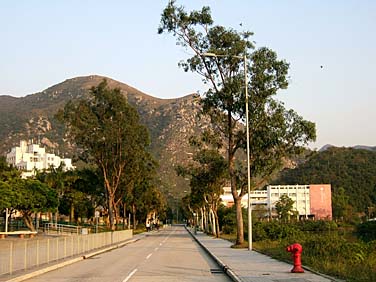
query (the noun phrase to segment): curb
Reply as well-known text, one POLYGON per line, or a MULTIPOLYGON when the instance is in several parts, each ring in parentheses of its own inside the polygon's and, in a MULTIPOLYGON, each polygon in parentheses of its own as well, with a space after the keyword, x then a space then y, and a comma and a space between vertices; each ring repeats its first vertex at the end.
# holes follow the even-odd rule
POLYGON ((209 251, 209 249, 198 240, 194 234, 192 234, 191 230, 189 230, 185 225, 185 228, 188 232, 194 239, 214 260, 222 269, 225 274, 229 277, 235 282, 242 282, 242 281, 235 273, 231 268, 222 262, 219 258, 209 251))
POLYGON ((79 258, 72 259, 68 261, 50 266, 33 272, 20 276, 14 278, 6 281, 4 282, 17 282, 26 280, 31 278, 57 269, 74 263, 79 261, 83 260, 83 257, 77 257, 79 258))
POLYGON ((84 255, 78 257, 61 263, 55 264, 39 270, 13 278, 9 280, 4 281, 6 282, 18 282, 23 281, 42 274, 61 268, 66 266, 92 257, 112 250, 115 249, 120 248, 126 245, 136 242, 142 238, 143 237, 140 238, 132 239, 119 244, 114 245, 88 254, 84 255))

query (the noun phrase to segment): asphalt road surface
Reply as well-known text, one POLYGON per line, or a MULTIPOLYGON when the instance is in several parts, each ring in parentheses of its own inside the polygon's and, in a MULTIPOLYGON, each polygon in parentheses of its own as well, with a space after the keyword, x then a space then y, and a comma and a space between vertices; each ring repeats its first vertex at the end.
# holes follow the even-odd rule
POLYGON ((146 237, 134 243, 125 246, 121 248, 110 251, 39 276, 27 280, 28 282, 35 281, 75 281, 128 282, 145 281, 149 282, 162 281, 231 281, 225 274, 221 272, 216 264, 200 247, 187 232, 183 226, 173 226, 156 232, 149 232, 146 237))

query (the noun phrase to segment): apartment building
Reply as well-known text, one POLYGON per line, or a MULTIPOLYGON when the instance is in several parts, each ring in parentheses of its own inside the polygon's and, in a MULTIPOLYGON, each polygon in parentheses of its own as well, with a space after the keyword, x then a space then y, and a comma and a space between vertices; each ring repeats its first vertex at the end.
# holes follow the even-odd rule
POLYGON ((7 164, 8 163, 22 171, 22 178, 30 177, 34 175, 36 170, 41 170, 48 169, 52 166, 56 168, 63 164, 64 164, 64 171, 76 169, 72 164, 72 160, 68 158, 62 158, 54 154, 46 153, 45 148, 39 146, 38 144, 28 143, 26 141, 22 140, 19 147, 13 147, 6 157, 7 164))

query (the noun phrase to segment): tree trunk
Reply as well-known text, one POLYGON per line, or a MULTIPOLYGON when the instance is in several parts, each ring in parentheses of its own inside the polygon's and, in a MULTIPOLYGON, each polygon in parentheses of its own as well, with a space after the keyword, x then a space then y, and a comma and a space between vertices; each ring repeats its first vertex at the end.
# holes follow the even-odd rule
POLYGON ((108 215, 110 228, 113 232, 115 229, 114 219, 113 206, 113 202, 111 198, 109 198, 108 205, 108 215))
POLYGON ((216 230, 216 224, 213 211, 211 207, 210 209, 210 217, 211 225, 212 235, 216 237, 217 237, 216 230))
POLYGON ((214 216, 215 220, 216 228, 216 237, 218 238, 220 237, 220 233, 219 222, 217 211, 217 209, 216 207, 213 211, 214 216))
POLYGON ((57 208, 57 211, 55 213, 55 226, 57 229, 58 225, 58 221, 59 213, 57 208))
POLYGON ((34 232, 36 231, 34 225, 33 226, 33 221, 31 216, 32 215, 26 212, 24 213, 23 214, 23 219, 25 224, 29 229, 30 231, 34 232))
POLYGON ((201 212, 203 220, 203 224, 202 229, 205 233, 208 233, 209 229, 208 231, 208 220, 207 215, 206 208, 204 205, 202 209, 201 207, 201 212))
POLYGON ((206 216, 205 212, 203 208, 200 208, 200 215, 201 213, 200 222, 200 226, 201 230, 206 230, 205 227, 206 220, 206 216))
POLYGON ((244 243, 244 234, 243 219, 241 202, 241 198, 237 197, 239 198, 234 199, 236 211, 237 227, 237 234, 236 245, 240 245, 244 243))
POLYGON ((136 228, 136 207, 133 203, 132 205, 132 211, 133 215, 132 213, 133 219, 133 230, 137 229, 136 228))
POLYGON ((69 217, 70 222, 74 222, 74 214, 75 210, 73 202, 73 200, 70 206, 70 219, 69 217))
POLYGON ((123 204, 123 230, 127 229, 126 228, 126 204, 123 204))
POLYGON ((209 209, 207 213, 208 221, 208 225, 206 229, 206 231, 208 234, 212 234, 213 232, 212 227, 213 227, 212 223, 212 219, 210 209, 209 209))

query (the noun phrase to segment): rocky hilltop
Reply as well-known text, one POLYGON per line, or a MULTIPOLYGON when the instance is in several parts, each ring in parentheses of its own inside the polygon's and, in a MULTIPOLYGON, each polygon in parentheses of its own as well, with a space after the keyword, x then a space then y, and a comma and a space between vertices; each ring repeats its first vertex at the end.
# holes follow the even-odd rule
POLYGON ((179 163, 183 163, 190 157, 190 150, 188 142, 189 137, 197 133, 206 126, 204 121, 200 120, 197 116, 199 109, 198 101, 194 94, 174 99, 161 99, 153 97, 121 82, 109 78, 94 75, 90 76, 72 78, 51 87, 41 92, 18 98, 7 96, 0 96, 0 154, 5 155, 12 146, 18 145, 21 139, 38 142, 45 146, 47 151, 53 151, 65 156, 74 158, 75 150, 65 139, 62 125, 58 123, 54 117, 55 113, 65 105, 68 101, 83 98, 89 93, 90 88, 99 84, 103 79, 107 80, 109 87, 114 88, 119 88, 126 97, 129 103, 137 109, 140 115, 142 123, 148 127, 152 139, 151 151, 160 164, 159 170, 161 183, 161 190, 167 194, 178 195, 187 189, 187 181, 176 176, 174 167, 179 163))

